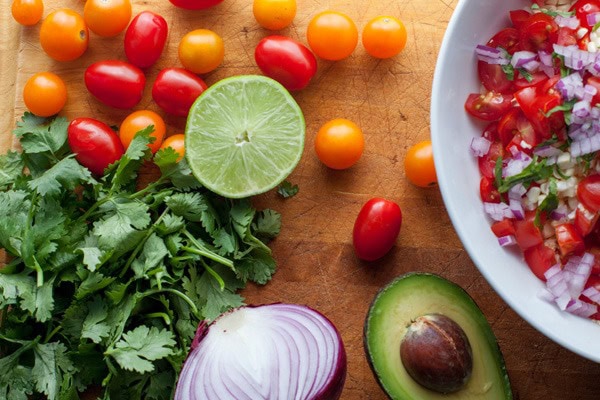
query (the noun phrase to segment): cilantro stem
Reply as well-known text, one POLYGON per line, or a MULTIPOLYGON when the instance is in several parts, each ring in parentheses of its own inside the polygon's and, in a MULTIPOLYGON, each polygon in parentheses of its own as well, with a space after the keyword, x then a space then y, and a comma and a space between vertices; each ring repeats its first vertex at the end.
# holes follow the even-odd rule
POLYGON ((47 335, 43 342, 44 343, 48 343, 52 337, 62 329, 62 325, 58 325, 47 335))
POLYGON ((153 312, 155 313, 151 313, 144 315, 148 318, 162 318, 165 322, 166 325, 170 326, 172 321, 171 320, 170 316, 166 313, 162 312, 153 312))
POLYGON ((154 223, 152 227, 148 230, 146 234, 141 241, 140 241, 132 252, 123 268, 119 274, 119 277, 122 278, 129 269, 131 265, 139 253, 142 249, 144 245, 153 233, 155 232, 156 228, 160 223, 168 211, 165 209, 162 213, 154 223))
POLYGON ((194 302, 185 294, 177 290, 169 288, 165 288, 161 289, 156 289, 147 291, 142 294, 143 297, 154 296, 152 295, 163 293, 170 293, 175 295, 179 297, 189 305, 192 312, 198 319, 202 319, 198 309, 194 302))
POLYGON ((213 269, 206 263, 202 260, 201 261, 205 269, 218 283, 220 287, 220 289, 222 292, 225 288, 225 283, 221 276, 213 269))
POLYGON ((181 249, 190 253, 200 255, 210 259, 226 266, 234 270, 234 265, 232 261, 213 252, 207 249, 199 243, 191 233, 187 229, 181 230, 185 235, 195 247, 183 246, 182 245, 181 249))

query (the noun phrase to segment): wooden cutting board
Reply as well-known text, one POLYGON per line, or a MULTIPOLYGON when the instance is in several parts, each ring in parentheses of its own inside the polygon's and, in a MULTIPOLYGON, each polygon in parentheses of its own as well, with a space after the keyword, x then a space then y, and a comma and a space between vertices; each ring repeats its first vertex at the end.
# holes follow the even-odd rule
MULTIPOLYGON (((319 11, 331 9, 347 13, 361 29, 369 19, 386 13, 404 20, 409 36, 405 50, 396 58, 380 61, 368 56, 360 44, 350 58, 339 62, 319 61, 319 72, 308 88, 293 95, 305 112, 307 127, 306 147, 300 164, 289 179, 300 187, 298 195, 285 201, 272 192, 258 197, 255 204, 260 207, 271 207, 283 214, 282 233, 272 244, 279 271, 266 287, 251 286, 244 291, 248 303, 290 302, 307 304, 321 311, 335 323, 342 335, 348 356, 348 374, 342 399, 385 399, 373 378, 364 355, 362 340, 362 325, 371 300, 379 288, 402 273, 419 270, 437 273, 457 283, 467 290, 480 306, 494 329, 505 358, 516 399, 600 399, 600 366, 571 353, 541 335, 512 311, 492 290, 470 260, 454 231, 437 188, 423 189, 411 185, 403 175, 403 162, 406 151, 412 144, 429 138, 429 111, 432 77, 441 40, 458 0, 298 0, 298 14, 292 26, 280 32, 306 43, 305 32, 310 18, 319 11), (351 235, 354 220, 363 203, 376 195, 396 201, 402 208, 404 217, 402 231, 395 247, 388 256, 375 263, 361 263, 352 252, 351 235), (362 127, 366 142, 365 152, 359 163, 347 171, 332 171, 320 164, 313 149, 314 135, 322 123, 337 117, 349 118, 362 127)), ((73 62, 61 63, 51 60, 42 51, 38 41, 39 25, 25 29, 14 22, 10 14, 10 0, 0 0, 0 149, 2 153, 14 145, 11 130, 24 111, 21 94, 24 83, 31 74, 44 70, 55 72, 65 80, 69 91, 68 103, 62 114, 68 118, 91 116, 117 126, 128 112, 115 110, 101 104, 88 94, 83 83, 83 71, 91 62, 110 58, 125 59, 122 45, 123 35, 108 40, 91 34, 90 47, 83 57, 73 62)), ((135 0, 134 13, 149 9, 165 16, 170 28, 168 44, 160 61, 148 71, 145 98, 138 107, 160 111, 151 99, 149 86, 160 69, 180 65, 177 58, 177 46, 180 38, 191 29, 208 28, 220 34, 225 42, 226 53, 223 65, 204 77, 208 84, 236 74, 259 73, 253 58, 254 46, 270 32, 259 27, 252 17, 252 0, 228 0, 209 10, 191 12, 175 8, 166 0, 135 0)), ((77 0, 46 0, 44 16, 57 8, 70 7, 82 13, 84 2, 77 0)), ((185 122, 182 118, 166 117, 170 133, 182 132, 185 122)))

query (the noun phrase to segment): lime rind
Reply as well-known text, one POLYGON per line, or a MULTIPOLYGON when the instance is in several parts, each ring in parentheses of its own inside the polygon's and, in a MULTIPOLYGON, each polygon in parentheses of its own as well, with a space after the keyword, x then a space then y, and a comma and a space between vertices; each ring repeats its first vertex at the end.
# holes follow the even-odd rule
POLYGON ((240 198, 253 196, 270 190, 283 181, 293 170, 300 160, 304 149, 305 131, 305 121, 302 111, 292 96, 282 85, 270 78, 257 75, 242 75, 224 79, 211 86, 195 101, 190 110, 186 126, 186 157, 193 173, 201 184, 216 193, 229 198, 240 198))

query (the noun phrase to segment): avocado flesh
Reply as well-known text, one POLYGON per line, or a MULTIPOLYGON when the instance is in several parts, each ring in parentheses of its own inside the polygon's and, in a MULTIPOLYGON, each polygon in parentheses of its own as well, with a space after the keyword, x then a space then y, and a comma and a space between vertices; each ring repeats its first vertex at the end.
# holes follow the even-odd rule
POLYGON ((479 308, 470 296, 459 286, 437 275, 422 273, 410 273, 400 277, 385 287, 378 293, 370 307, 365 323, 364 332, 364 344, 369 363, 378 382, 391 399, 400 400, 458 399, 462 400, 477 399, 512 399, 512 393, 503 358, 492 330, 479 308), (399 351, 401 341, 411 321, 420 316, 433 313, 444 314, 459 324, 466 334, 472 347, 473 359, 473 368, 472 375, 466 386, 454 393, 442 394, 427 389, 415 382, 408 374, 401 361, 399 351))

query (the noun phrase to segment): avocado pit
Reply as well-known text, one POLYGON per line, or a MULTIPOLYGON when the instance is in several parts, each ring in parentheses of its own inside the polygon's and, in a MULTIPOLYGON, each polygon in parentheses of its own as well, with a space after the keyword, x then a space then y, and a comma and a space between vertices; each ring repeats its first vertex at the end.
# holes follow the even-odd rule
POLYGON ((473 368, 473 359, 471 346, 463 329, 453 319, 441 314, 426 314, 415 319, 409 326, 400 346, 400 357, 407 372, 416 382, 428 389, 441 393, 449 393, 458 391, 465 386, 471 376, 473 368))

